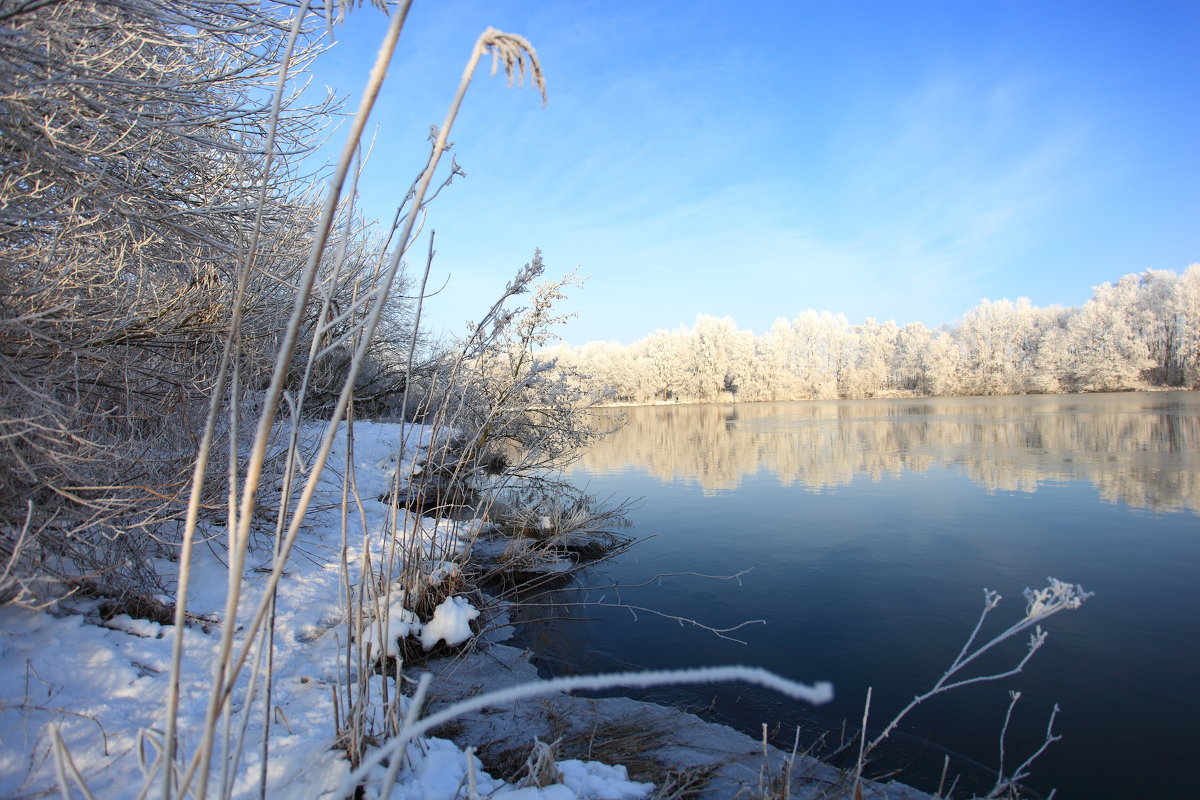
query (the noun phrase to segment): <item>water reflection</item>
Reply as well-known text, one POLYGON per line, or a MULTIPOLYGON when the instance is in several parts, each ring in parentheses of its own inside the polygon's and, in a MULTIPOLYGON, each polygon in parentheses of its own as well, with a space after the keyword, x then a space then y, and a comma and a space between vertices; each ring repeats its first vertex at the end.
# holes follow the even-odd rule
POLYGON ((640 468, 663 480, 698 483, 708 494, 737 489, 744 476, 770 471, 784 485, 798 485, 814 492, 845 485, 862 476, 878 481, 906 470, 922 472, 940 466, 963 470, 972 480, 990 490, 1033 492, 1043 483, 1086 481, 1096 486, 1103 500, 1156 511, 1200 510, 1200 391, 1098 395, 845 401, 625 408, 626 427, 583 455, 578 467, 594 474, 640 468))

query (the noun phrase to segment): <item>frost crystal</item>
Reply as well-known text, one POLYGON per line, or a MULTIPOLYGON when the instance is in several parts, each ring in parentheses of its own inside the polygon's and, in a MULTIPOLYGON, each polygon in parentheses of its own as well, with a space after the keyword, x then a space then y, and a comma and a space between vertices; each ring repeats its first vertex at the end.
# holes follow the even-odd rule
POLYGON ((1067 583, 1051 577, 1046 588, 1035 590, 1026 588, 1024 594, 1027 601, 1026 619, 1030 620, 1044 617, 1063 609, 1076 609, 1093 593, 1085 592, 1080 585, 1067 583))

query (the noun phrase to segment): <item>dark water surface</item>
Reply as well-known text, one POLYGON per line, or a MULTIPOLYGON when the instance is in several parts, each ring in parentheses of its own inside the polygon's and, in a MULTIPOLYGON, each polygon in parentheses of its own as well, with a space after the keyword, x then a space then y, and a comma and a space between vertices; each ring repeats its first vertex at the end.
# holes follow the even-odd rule
MULTIPOLYGON (((730 632, 747 644, 728 642, 687 623, 606 607, 575 608, 566 613, 599 620, 548 624, 527 630, 528 640, 559 673, 747 662, 802 681, 833 680, 836 701, 815 710, 742 685, 655 693, 654 697, 703 709, 710 717, 757 735, 767 722, 789 746, 797 724, 807 738, 859 724, 867 687, 873 687, 870 727, 880 727, 911 698, 929 687, 956 655, 980 612, 985 586, 1005 596, 988 629, 994 631, 1024 615, 1023 588, 1045 586, 1047 575, 1081 584, 1096 597, 1048 621, 1049 639, 1020 676, 938 697, 910 716, 881 768, 902 768, 899 778, 932 790, 946 750, 975 788, 989 788, 1010 688, 1022 692, 1006 742, 1009 767, 1038 748, 1053 704, 1062 706, 1054 730, 1062 736, 1033 767, 1032 788, 1061 798, 1197 797, 1196 755, 1200 750, 1200 392, 1072 396, 820 402, 639 408, 624 410, 628 425, 573 466, 567 478, 599 496, 645 498, 632 515, 634 536, 650 538, 584 578, 594 586, 642 583, 660 573, 744 574, 739 581, 668 576, 645 588, 585 592, 588 600, 637 605, 722 628, 755 618, 767 621, 730 632)), ((1025 651, 1021 640, 984 666, 1009 666, 1025 651)))

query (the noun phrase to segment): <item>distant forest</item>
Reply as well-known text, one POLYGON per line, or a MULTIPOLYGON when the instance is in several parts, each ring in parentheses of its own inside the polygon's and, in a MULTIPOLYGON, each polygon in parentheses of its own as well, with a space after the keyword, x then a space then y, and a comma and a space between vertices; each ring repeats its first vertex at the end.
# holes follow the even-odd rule
POLYGON ((1163 270, 1148 271, 1096 287, 1092 298, 1081 307, 1034 307, 1027 298, 983 302, 966 312, 958 323, 931 330, 918 322, 903 326, 870 318, 860 325, 850 325, 844 315, 806 310, 790 321, 780 317, 762 337, 738 328, 732 318, 698 315, 694 326, 657 331, 630 345, 600 341, 572 347, 562 344, 540 351, 541 359, 553 359, 566 381, 600 391, 611 402, 636 403, 863 398, 900 395, 947 396, 1112 391, 1153 387, 1200 388, 1200 264, 1193 264, 1181 274, 1163 270))

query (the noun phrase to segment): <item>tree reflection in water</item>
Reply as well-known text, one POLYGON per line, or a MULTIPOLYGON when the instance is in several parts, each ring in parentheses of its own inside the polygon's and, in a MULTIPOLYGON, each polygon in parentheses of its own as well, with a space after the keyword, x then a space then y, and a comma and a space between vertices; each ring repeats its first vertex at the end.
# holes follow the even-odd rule
POLYGON ((1200 392, 1174 392, 900 400, 821 401, 638 407, 613 410, 626 418, 626 426, 584 454, 577 467, 594 474, 641 468, 662 480, 697 483, 708 493, 737 489, 744 476, 769 470, 784 486, 797 485, 813 491, 847 485, 862 476, 877 481, 906 470, 921 472, 940 466, 960 469, 988 490, 1035 492, 1041 484, 1086 481, 1096 486, 1103 500, 1158 512, 1189 511, 1200 514, 1200 469, 1196 469, 1200 440, 1200 392))

